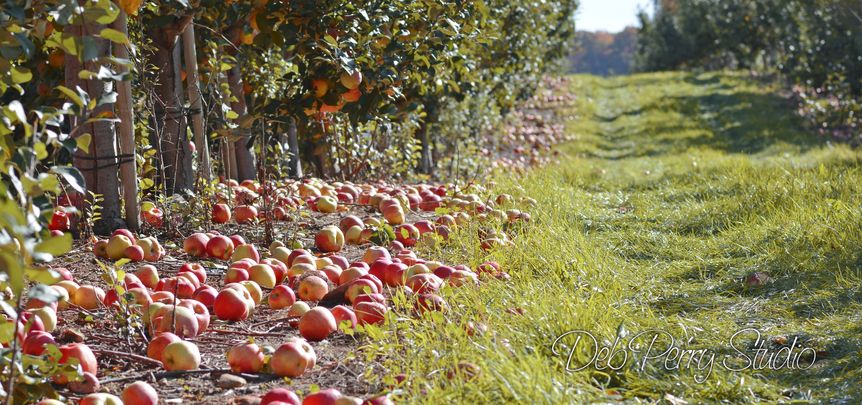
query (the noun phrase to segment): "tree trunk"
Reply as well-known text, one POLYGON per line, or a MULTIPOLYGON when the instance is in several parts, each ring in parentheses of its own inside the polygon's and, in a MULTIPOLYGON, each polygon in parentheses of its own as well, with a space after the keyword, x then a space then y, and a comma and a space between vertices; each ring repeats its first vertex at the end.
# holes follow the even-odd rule
POLYGON ((298 140, 297 139, 297 126, 295 118, 291 117, 287 128, 288 146, 289 157, 288 172, 289 177, 296 179, 301 178, 303 175, 300 161, 298 140))
MULTIPOLYGON (((234 143, 237 179, 240 181, 250 179, 254 179, 256 175, 254 156, 252 150, 253 146, 249 144, 250 136, 246 133, 234 143)), ((239 65, 235 64, 227 73, 228 82, 233 99, 231 103, 231 109, 241 117, 247 116, 247 109, 243 87, 243 82, 239 65)), ((247 132, 246 128, 241 130, 247 132)))
POLYGON ((212 178, 212 174, 210 158, 206 135, 204 131, 202 99, 199 80, 194 29, 194 24, 189 24, 182 36, 185 65, 187 74, 186 78, 187 82, 188 96, 190 102, 192 123, 194 138, 199 158, 199 173, 209 182, 212 178))
POLYGON ((421 126, 418 130, 418 134, 420 138, 421 146, 421 154, 419 166, 419 172, 424 174, 433 175, 435 166, 433 156, 433 140, 429 130, 429 126, 437 122, 437 111, 436 104, 432 103, 426 103, 427 112, 425 118, 422 122, 421 126))
MULTIPOLYGON (((137 198, 138 188, 138 181, 136 171, 134 125, 132 107, 131 77, 117 84, 118 88, 117 115, 120 121, 118 125, 118 135, 121 154, 129 157, 121 158, 125 162, 120 165, 120 175, 122 182, 123 196, 126 222, 129 229, 137 231, 139 227, 139 207, 137 198)), ((121 10, 112 27, 128 36, 127 19, 125 12, 121 10)), ((129 59, 128 49, 123 45, 113 44, 114 55, 118 58, 129 59)), ((128 72, 128 67, 119 66, 120 73, 128 72)))
POLYGON ((160 144, 163 171, 161 179, 168 195, 184 190, 190 190, 193 184, 191 158, 186 131, 186 121, 183 110, 183 96, 180 60, 180 49, 177 45, 177 40, 180 30, 176 24, 169 27, 151 27, 149 34, 156 46, 150 61, 158 69, 157 82, 154 90, 156 99, 155 124, 159 131, 156 135, 160 144))
MULTIPOLYGON (((72 125, 83 125, 75 131, 78 136, 88 133, 93 136, 88 152, 78 150, 74 157, 74 163, 83 173, 88 190, 100 195, 104 198, 99 207, 100 219, 94 223, 94 233, 105 235, 125 225, 121 217, 119 197, 119 182, 117 176, 117 160, 116 135, 113 124, 108 122, 96 122, 81 124, 87 117, 78 117, 72 125)), ((81 64, 77 57, 66 55, 66 86, 72 89, 80 87, 94 100, 99 100, 103 94, 111 90, 111 85, 98 79, 90 80, 81 80, 78 75, 82 68, 96 73, 101 65, 97 62, 92 61, 81 64)), ((91 38, 90 45, 96 47, 95 57, 106 57, 110 55, 110 42, 95 36, 105 27, 100 25, 85 25, 66 28, 68 33, 91 38)), ((104 113, 111 114, 114 105, 104 104, 88 112, 93 116, 104 113)))

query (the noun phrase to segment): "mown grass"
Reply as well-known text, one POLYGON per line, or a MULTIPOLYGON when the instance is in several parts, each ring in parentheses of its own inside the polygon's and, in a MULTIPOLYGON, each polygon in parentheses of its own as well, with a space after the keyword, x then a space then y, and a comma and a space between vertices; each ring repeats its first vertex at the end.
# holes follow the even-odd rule
MULTIPOLYGON (((515 238, 515 247, 482 253, 473 230, 461 231, 451 248, 435 254, 450 262, 476 265, 487 259, 497 260, 512 276, 511 281, 485 284, 482 288, 444 291, 452 309, 448 314, 417 322, 404 319, 391 325, 376 353, 391 375, 405 372, 408 384, 400 386, 412 401, 426 403, 572 403, 619 400, 668 402, 678 398, 691 402, 855 402, 862 397, 862 321, 862 207, 860 153, 842 145, 831 145, 803 130, 787 101, 773 94, 775 89, 735 73, 663 73, 606 79, 578 76, 573 79, 578 101, 566 125, 579 139, 566 146, 563 162, 519 177, 499 175, 496 191, 537 198, 531 228, 515 238), (727 371, 717 363, 705 382, 691 370, 666 370, 658 360, 640 369, 632 359, 620 370, 565 371, 568 345, 551 350, 556 337, 571 330, 585 330, 608 342, 651 329, 671 332, 686 347, 712 350, 720 357, 733 354, 728 343, 733 332, 750 327, 761 331, 773 350, 796 337, 818 352, 812 369, 727 371), (460 360, 477 364, 483 372, 474 380, 448 379, 445 372, 460 360), (745 287, 744 278, 755 271, 768 272, 774 281, 761 287, 745 287), (469 321, 485 322, 490 332, 480 336, 467 336, 462 325, 469 321), (506 312, 515 307, 524 309, 524 316, 506 312)), ((581 348, 574 357, 582 365, 591 355, 581 348)))

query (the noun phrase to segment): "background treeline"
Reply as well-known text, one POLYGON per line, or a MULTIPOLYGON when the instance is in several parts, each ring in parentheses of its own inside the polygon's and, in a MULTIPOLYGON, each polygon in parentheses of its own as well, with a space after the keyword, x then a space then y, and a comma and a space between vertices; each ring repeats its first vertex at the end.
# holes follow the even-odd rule
POLYGON ((778 72, 797 86, 796 91, 804 108, 821 127, 824 123, 838 135, 858 136, 858 118, 862 112, 859 101, 862 91, 862 1, 853 0, 656 0, 653 19, 642 13, 636 61, 639 70, 652 70, 740 68, 778 72))
POLYGON ((576 36, 575 47, 570 58, 570 72, 577 73, 586 73, 604 76, 630 74, 633 68, 634 57, 637 47, 637 37, 638 29, 634 27, 628 27, 619 33, 578 31, 576 36))

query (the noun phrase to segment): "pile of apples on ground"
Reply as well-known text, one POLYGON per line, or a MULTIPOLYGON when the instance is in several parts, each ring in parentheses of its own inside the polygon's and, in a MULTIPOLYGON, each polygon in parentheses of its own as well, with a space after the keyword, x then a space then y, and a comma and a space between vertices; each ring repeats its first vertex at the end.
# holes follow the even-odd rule
MULTIPOLYGON (((451 229, 472 220, 508 222, 529 220, 529 214, 512 209, 505 212, 494 207, 512 204, 512 196, 500 195, 493 201, 483 202, 477 194, 464 192, 447 196, 447 186, 423 186, 395 187, 312 182, 287 182, 274 190, 276 204, 272 211, 296 209, 302 205, 322 213, 346 212, 348 203, 375 207, 394 229, 395 239, 388 248, 368 246, 359 260, 352 262, 337 253, 347 244, 367 244, 380 220, 349 215, 315 233, 315 250, 289 249, 276 240, 268 249, 268 257, 262 257, 257 247, 236 234, 229 237, 214 231, 190 234, 183 242, 183 250, 191 257, 230 262, 220 289, 208 284, 205 266, 196 262, 182 264, 175 276, 160 278, 156 266, 144 263, 118 281, 130 305, 138 309, 150 335, 146 355, 170 371, 196 370, 202 362, 198 345, 187 340, 207 331, 212 315, 223 321, 233 322, 247 320, 264 301, 273 310, 285 310, 289 325, 298 328, 300 337, 290 338, 266 357, 264 349, 251 341, 229 348, 226 361, 234 373, 269 373, 285 377, 298 377, 315 367, 316 353, 308 341, 322 341, 339 330, 339 325, 352 326, 383 323, 390 308, 387 297, 399 291, 413 298, 415 314, 448 309, 447 303, 438 293, 444 283, 454 287, 479 284, 481 277, 508 278, 496 262, 485 262, 474 270, 465 265, 449 266, 439 262, 421 259, 410 249, 427 233, 447 239, 451 229), (433 212, 441 206, 458 213, 406 224, 406 209, 433 212)), ((120 298, 115 287, 106 292, 98 286, 77 284, 68 269, 55 269, 63 279, 52 286, 61 296, 59 303, 46 304, 34 299, 28 303, 30 321, 20 337, 25 355, 43 355, 46 345, 56 343, 51 333, 56 323, 56 310, 73 306, 86 310, 116 307, 120 298)), ((126 229, 116 230, 110 238, 93 243, 93 254, 108 260, 159 261, 166 253, 156 238, 138 238, 126 229)), ((83 381, 69 383, 70 390, 87 395, 81 403, 120 403, 118 397, 98 392, 98 365, 94 353, 84 342, 60 346, 61 364, 75 358, 81 366, 83 381)), ((221 183, 222 198, 229 191, 240 204, 231 211, 225 202, 214 205, 211 221, 226 224, 232 217, 240 223, 252 222, 260 216, 254 204, 262 188, 250 180, 241 184, 221 183)), ((145 382, 135 382, 122 391, 124 403, 157 403, 157 392, 145 382)), ((341 395, 337 390, 330 389, 306 396, 303 404, 363 403, 360 399, 341 395)), ((265 395, 262 404, 301 403, 290 390, 276 389, 265 395)), ((503 232, 488 232, 482 243, 483 249, 511 243, 503 232)), ((365 403, 391 403, 386 395, 368 399, 365 403)))

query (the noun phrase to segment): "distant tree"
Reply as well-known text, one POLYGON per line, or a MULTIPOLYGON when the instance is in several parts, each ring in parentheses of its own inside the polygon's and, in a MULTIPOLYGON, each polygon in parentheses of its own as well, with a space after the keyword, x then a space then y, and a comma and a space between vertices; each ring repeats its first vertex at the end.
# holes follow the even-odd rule
POLYGON ((580 31, 577 35, 577 48, 570 58, 570 71, 576 73, 587 73, 604 76, 630 73, 632 71, 636 49, 638 28, 628 27, 616 34, 601 31, 597 32, 580 31))

